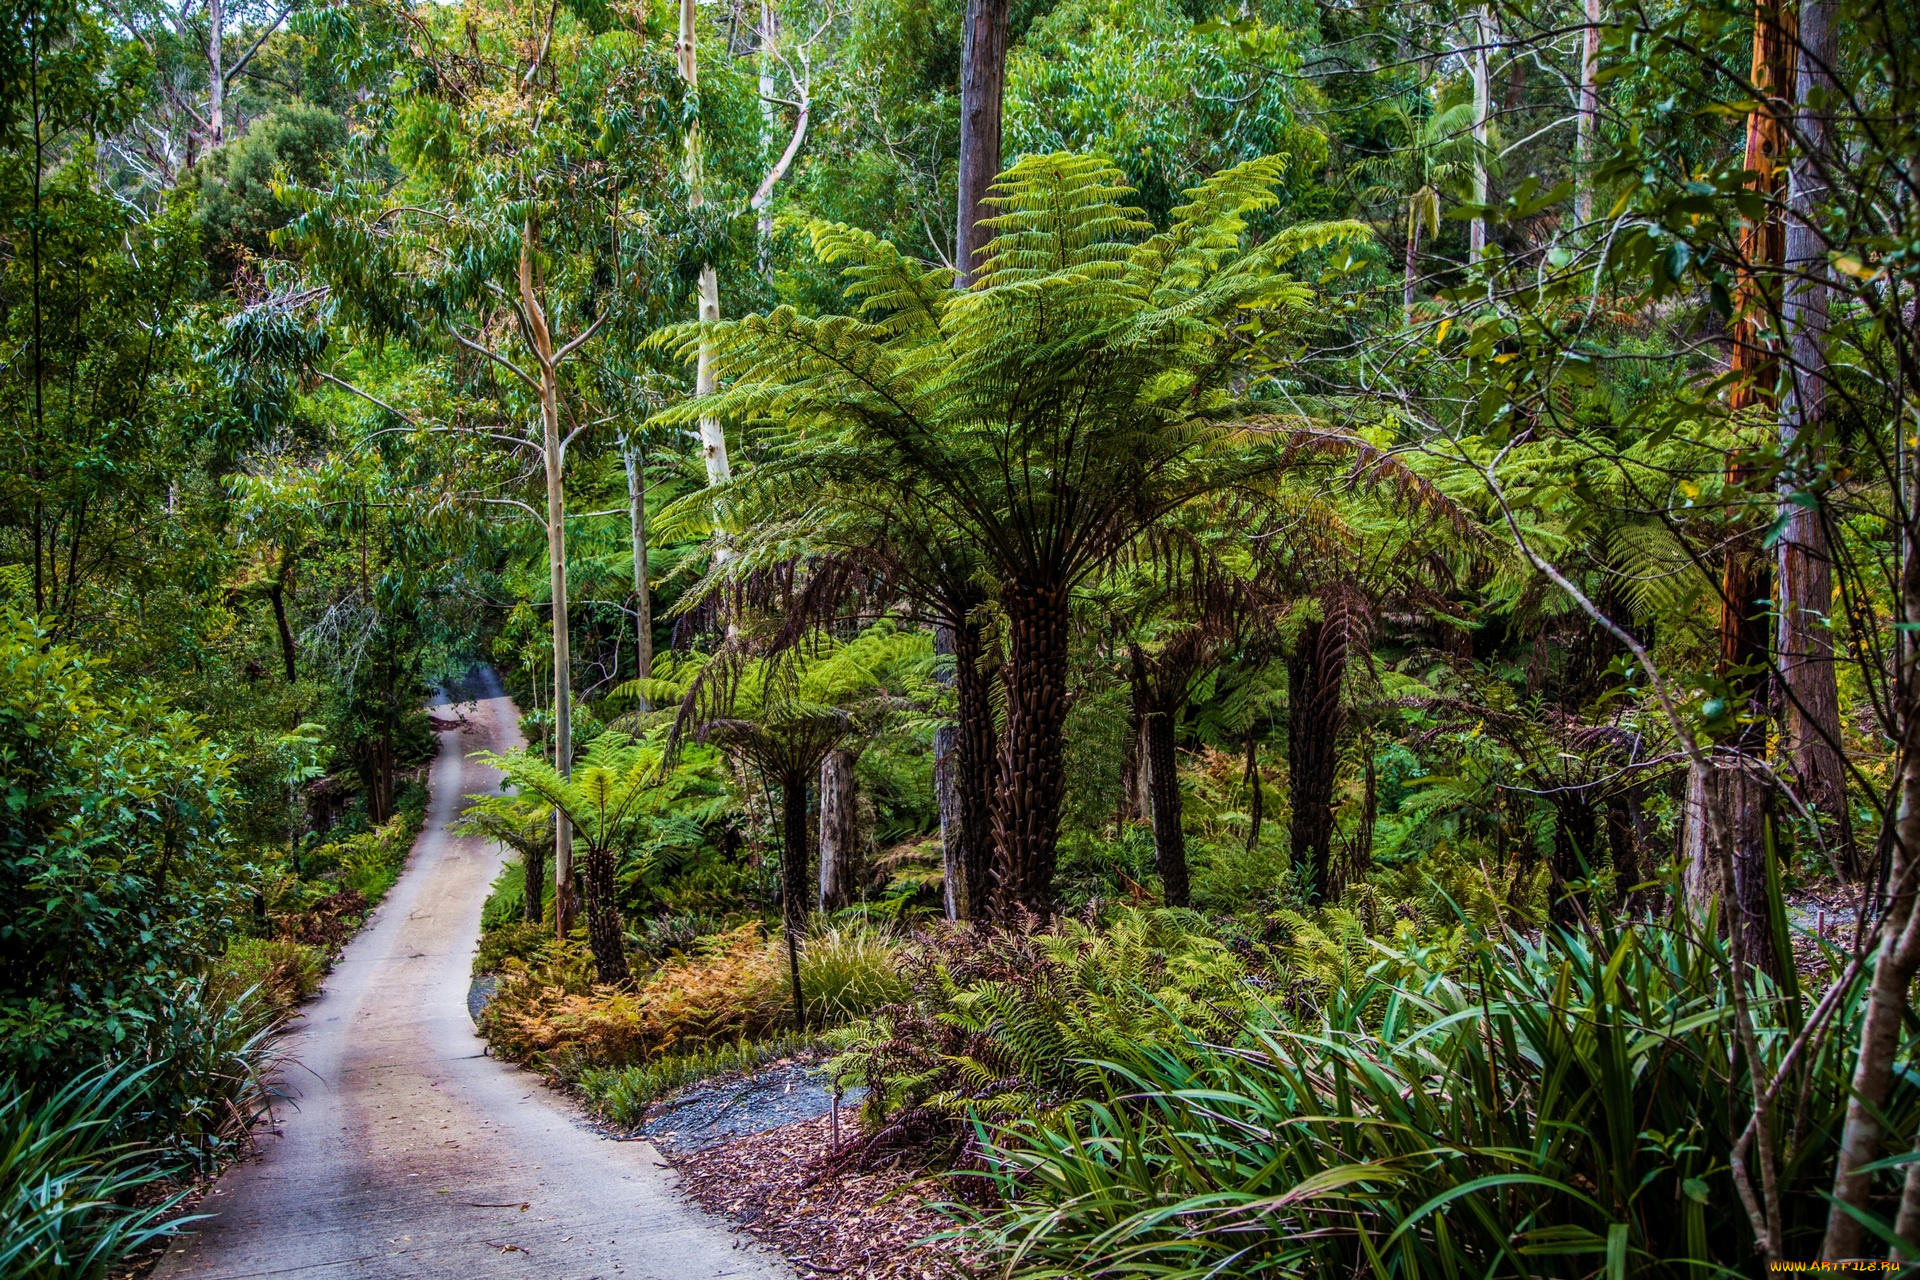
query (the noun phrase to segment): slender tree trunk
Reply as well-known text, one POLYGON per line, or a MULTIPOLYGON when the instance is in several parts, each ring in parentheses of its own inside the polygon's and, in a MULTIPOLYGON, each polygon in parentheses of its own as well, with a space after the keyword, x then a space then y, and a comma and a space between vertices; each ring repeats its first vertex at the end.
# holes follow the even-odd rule
POLYGON ((1342 695, 1351 626, 1345 602, 1336 597, 1328 604, 1326 619, 1304 624, 1289 660, 1289 722, 1288 747, 1291 796, 1291 857, 1297 872, 1308 876, 1310 900, 1318 904, 1330 900, 1336 891, 1332 871, 1333 790, 1337 772, 1339 738, 1345 726, 1346 712, 1342 695))
MULTIPOLYGON (((635 680, 652 679, 653 636, 647 551, 645 458, 641 448, 623 441, 622 454, 628 486, 636 633, 635 680)), ((642 713, 651 710, 651 701, 643 694, 638 700, 638 708, 642 713)))
MULTIPOLYGON (((1850 879, 1858 874, 1846 796, 1846 777, 1832 636, 1827 620, 1832 604, 1832 565, 1823 511, 1785 501, 1780 508, 1785 524, 1776 548, 1779 600, 1777 659, 1785 695, 1785 746, 1791 774, 1802 800, 1835 826, 1840 874, 1850 879)), ((1824 247, 1813 223, 1824 194, 1820 173, 1827 135, 1825 109, 1808 105, 1816 93, 1836 90, 1830 70, 1835 54, 1830 0, 1803 0, 1800 14, 1797 118, 1801 144, 1788 177, 1788 217, 1784 238, 1785 292, 1782 323, 1789 345, 1789 368, 1780 420, 1781 454, 1810 474, 1820 461, 1826 390, 1827 266, 1824 247)))
MULTIPOLYGON (((709 486, 723 484, 731 478, 724 428, 718 418, 703 416, 699 421, 702 454, 709 486)), ((676 47, 678 71, 691 89, 698 90, 696 0, 679 0, 679 37, 676 47)), ((688 131, 686 153, 690 208, 696 212, 704 206, 703 173, 703 143, 697 121, 688 131)), ((703 324, 717 322, 721 316, 716 272, 711 263, 702 265, 697 284, 698 318, 703 324)), ((717 384, 710 342, 703 338, 698 350, 696 373, 696 397, 712 396, 717 384)))
POLYGON ((996 731, 990 674, 981 670, 987 644, 978 623, 966 616, 971 610, 961 610, 959 620, 952 625, 957 714, 954 749, 955 807, 957 811, 966 919, 983 921, 993 916, 995 896, 994 873, 995 830, 994 811, 1000 773, 999 736, 996 731))
POLYGON ((1005 674, 1007 693, 1007 729, 993 819, 997 867, 996 902, 1002 916, 1021 908, 1045 919, 1054 908, 1053 880, 1064 789, 1064 728, 1068 706, 1067 689, 1069 608, 1068 589, 1064 583, 1010 583, 1001 591, 1009 638, 1009 659, 1005 674))
POLYGON ((276 575, 268 584, 268 594, 274 615, 282 654, 285 677, 289 685, 295 684, 297 677, 297 649, 288 619, 285 601, 285 592, 293 561, 291 553, 282 549, 276 575))
MULTIPOLYGON (((777 121, 774 97, 776 90, 773 49, 778 38, 778 15, 773 0, 761 0, 757 32, 758 87, 762 123, 761 146, 762 159, 769 158, 773 150, 777 121)), ((767 180, 755 194, 757 256, 762 277, 771 277, 771 245, 773 225, 770 196, 777 179, 770 164, 767 180)))
POLYGON ((854 769, 856 757, 851 748, 835 748, 822 759, 819 778, 819 910, 831 911, 849 907, 861 899, 865 878, 854 769))
MULTIPOLYGON (((961 821, 958 747, 960 734, 957 722, 945 722, 935 730, 932 744, 935 764, 934 781, 942 850, 944 913, 949 922, 970 918, 965 877, 966 860, 961 821)), ((935 626, 935 652, 937 656, 952 658, 955 647, 953 627, 944 622, 935 626)), ((943 672, 936 677, 941 684, 952 684, 954 673, 943 672)))
POLYGON ((1007 54, 1010 40, 1011 0, 967 0, 961 79, 961 122, 959 144, 958 207, 954 262, 958 287, 967 287, 988 237, 978 223, 985 214, 983 203, 1000 170, 1002 157, 1002 108, 1007 54))
POLYGON ((806 1018, 798 956, 800 935, 806 927, 808 894, 808 778, 805 772, 793 771, 781 778, 782 806, 782 916, 790 969, 790 978, 796 1028, 805 1028, 806 1018))
POLYGON ((1263 787, 1259 766, 1257 740, 1255 728, 1251 725, 1248 730, 1246 753, 1246 777, 1250 792, 1249 807, 1249 835, 1247 848, 1250 853, 1258 846, 1264 815, 1263 787))
POLYGON ((1585 0, 1586 29, 1583 42, 1577 123, 1575 219, 1583 227, 1592 220, 1594 199, 1592 167, 1598 129, 1598 85, 1597 80, 1603 11, 1602 0, 1585 0))
POLYGON ((1183 803, 1177 771, 1175 716, 1168 710, 1147 710, 1142 717, 1147 753, 1148 784, 1151 798, 1154 839, 1157 868, 1161 877, 1166 906, 1190 907, 1190 889, 1182 817, 1183 803))
POLYGON ((616 858, 610 849, 590 847, 584 859, 585 897, 588 939, 600 984, 620 986, 631 982, 624 950, 624 933, 617 903, 616 858))
POLYGON ((1421 224, 1421 214, 1418 207, 1421 197, 1417 195, 1408 204, 1409 224, 1404 258, 1403 281, 1403 310, 1410 316, 1416 300, 1421 224))
MULTIPOLYGON (((1475 11, 1474 50, 1472 60, 1473 116, 1472 135, 1475 147, 1472 166, 1472 198, 1475 205, 1486 206, 1489 196, 1487 152, 1489 147, 1490 105, 1490 45, 1495 35, 1491 11, 1484 4, 1475 11)), ((1477 261, 1484 251, 1487 241, 1487 222, 1484 215, 1475 215, 1470 222, 1470 261, 1477 261)))
POLYGON ((209 78, 208 115, 209 137, 209 153, 223 145, 225 129, 225 101, 226 73, 223 54, 224 0, 208 0, 209 35, 207 53, 209 78))
MULTIPOLYGON (((571 748, 570 625, 568 616, 562 438, 558 404, 559 392, 552 337, 535 288, 532 244, 536 229, 530 222, 524 228, 519 270, 521 309, 527 317, 539 367, 544 469, 547 501, 546 521, 552 606, 551 617, 554 670, 554 765, 563 777, 571 777, 571 748)), ((575 888, 571 823, 564 814, 555 812, 555 838, 556 934, 563 940, 572 929, 575 888)))

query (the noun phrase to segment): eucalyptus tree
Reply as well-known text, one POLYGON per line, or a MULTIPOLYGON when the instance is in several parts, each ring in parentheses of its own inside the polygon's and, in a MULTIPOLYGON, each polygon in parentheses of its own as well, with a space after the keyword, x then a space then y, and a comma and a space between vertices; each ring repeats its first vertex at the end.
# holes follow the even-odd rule
MULTIPOLYGON (((639 32, 613 28, 555 10, 533 31, 522 30, 525 13, 475 7, 464 18, 476 57, 443 67, 422 54, 414 91, 397 97, 387 144, 405 179, 343 175, 332 189, 291 191, 300 213, 283 234, 314 276, 321 315, 372 341, 402 337, 441 361, 476 404, 456 408, 449 421, 427 422, 374 398, 417 428, 507 444, 517 457, 537 458, 544 500, 538 507, 513 493, 518 483, 448 497, 518 510, 543 528, 547 549, 554 670, 555 761, 563 776, 570 766, 572 701, 567 579, 565 466, 568 447, 591 425, 578 406, 588 344, 648 319, 641 271, 666 253, 660 205, 671 205, 679 159, 678 114, 682 93, 665 52, 639 32)), ((555 868, 559 896, 555 925, 563 936, 571 925, 572 863, 565 810, 559 810, 555 868)), ((324 370, 319 376, 362 395, 365 389, 324 370)))
POLYGON ((1273 205, 1284 162, 1265 158, 1219 173, 1192 190, 1160 234, 1129 204, 1124 175, 1098 156, 1030 156, 1002 175, 992 201, 994 238, 969 290, 951 290, 952 272, 915 264, 886 243, 837 225, 812 226, 816 256, 842 267, 860 314, 808 318, 787 307, 727 323, 678 328, 664 337, 688 357, 709 349, 723 374, 723 391, 660 415, 668 424, 719 413, 755 433, 763 457, 721 492, 728 505, 786 522, 831 521, 834 504, 853 503, 911 529, 945 528, 992 583, 1005 642, 1005 724, 993 819, 999 903, 1049 914, 1062 796, 1070 599, 1077 588, 1171 510, 1233 485, 1253 485, 1293 461, 1291 423, 1250 415, 1235 378, 1254 355, 1241 327, 1250 312, 1284 313, 1308 308, 1315 290, 1285 275, 1282 262, 1367 237, 1355 222, 1297 226, 1251 246, 1244 241, 1249 215, 1273 205))

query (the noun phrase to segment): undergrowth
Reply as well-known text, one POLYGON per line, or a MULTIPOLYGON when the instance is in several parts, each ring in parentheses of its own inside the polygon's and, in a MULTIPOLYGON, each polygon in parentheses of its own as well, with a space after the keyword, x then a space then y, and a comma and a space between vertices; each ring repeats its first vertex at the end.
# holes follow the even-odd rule
POLYGON ((760 1041, 743 1041, 619 1068, 588 1068, 576 1083, 590 1106, 616 1124, 630 1128, 640 1125, 650 1104, 682 1087, 716 1076, 753 1069, 810 1050, 822 1042, 815 1034, 790 1032, 760 1041))

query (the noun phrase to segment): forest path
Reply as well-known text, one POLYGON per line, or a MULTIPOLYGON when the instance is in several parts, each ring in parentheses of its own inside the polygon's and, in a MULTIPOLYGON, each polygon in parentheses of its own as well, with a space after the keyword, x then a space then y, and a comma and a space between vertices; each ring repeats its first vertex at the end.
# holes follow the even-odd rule
POLYGON ((489 670, 435 709, 465 724, 439 733, 428 818, 405 872, 365 930, 350 946, 286 1045, 299 1062, 284 1082, 296 1098, 260 1155, 228 1172, 202 1202, 214 1219, 193 1225, 160 1262, 154 1277, 414 1277, 677 1280, 730 1276, 765 1280, 790 1274, 751 1242, 679 1198, 652 1144, 599 1137, 534 1075, 485 1056, 467 1012, 466 996, 482 906, 505 858, 498 846, 448 834, 466 795, 498 789, 498 773, 468 753, 520 745, 516 710, 489 670))

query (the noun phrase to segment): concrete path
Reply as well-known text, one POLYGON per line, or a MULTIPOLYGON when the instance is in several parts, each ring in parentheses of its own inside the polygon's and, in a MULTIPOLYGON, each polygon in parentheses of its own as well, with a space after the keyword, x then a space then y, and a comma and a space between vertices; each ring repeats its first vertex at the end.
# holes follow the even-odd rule
POLYGON ((455 1277, 459 1280, 558 1280, 735 1277, 769 1280, 791 1274, 754 1244, 675 1196, 673 1177, 649 1143, 606 1140, 593 1132, 534 1076, 484 1056, 464 1001, 482 905, 504 859, 498 847, 446 834, 466 795, 498 788, 498 774, 466 755, 519 745, 516 710, 488 671, 477 688, 454 694, 478 700, 436 706, 438 716, 463 716, 465 727, 440 732, 428 820, 403 877, 338 965, 287 1046, 303 1066, 288 1072, 298 1109, 285 1108, 281 1134, 262 1136, 263 1154, 226 1174, 201 1206, 217 1216, 180 1240, 160 1263, 155 1277, 455 1277))

